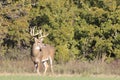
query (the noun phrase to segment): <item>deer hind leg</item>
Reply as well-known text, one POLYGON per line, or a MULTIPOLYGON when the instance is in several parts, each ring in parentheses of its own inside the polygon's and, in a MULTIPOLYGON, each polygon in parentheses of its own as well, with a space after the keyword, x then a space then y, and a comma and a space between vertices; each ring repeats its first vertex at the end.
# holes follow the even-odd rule
POLYGON ((43 63, 45 70, 44 68, 44 73, 45 75, 48 68, 48 64, 47 61, 44 61, 43 63))
POLYGON ((50 68, 53 75, 53 64, 51 56, 50 58, 50 68))

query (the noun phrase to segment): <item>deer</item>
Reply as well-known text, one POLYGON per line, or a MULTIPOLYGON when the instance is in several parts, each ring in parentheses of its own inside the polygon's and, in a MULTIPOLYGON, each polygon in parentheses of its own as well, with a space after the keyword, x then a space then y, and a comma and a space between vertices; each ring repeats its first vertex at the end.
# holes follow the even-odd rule
POLYGON ((44 68, 44 74, 46 74, 46 72, 49 66, 50 66, 51 71, 53 74, 53 61, 55 52, 55 48, 52 46, 48 44, 44 44, 43 41, 44 38, 48 36, 48 34, 42 34, 42 30, 40 28, 39 33, 38 31, 35 35, 35 30, 34 32, 35 28, 30 28, 30 33, 33 38, 34 38, 34 42, 32 46, 31 53, 31 58, 34 64, 36 70, 38 74, 40 74, 39 67, 40 69, 40 64, 42 64, 44 68))

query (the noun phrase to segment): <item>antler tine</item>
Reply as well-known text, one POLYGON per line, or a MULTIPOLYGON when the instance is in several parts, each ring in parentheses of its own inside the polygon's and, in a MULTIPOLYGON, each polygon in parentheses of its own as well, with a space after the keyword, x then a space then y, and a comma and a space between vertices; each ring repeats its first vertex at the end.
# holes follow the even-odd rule
POLYGON ((33 36, 34 34, 33 35, 34 31, 33 28, 30 28, 30 35, 33 36))
POLYGON ((35 32, 35 27, 31 28, 30 27, 30 32, 31 36, 34 36, 32 37, 39 35, 40 34, 41 36, 41 32, 42 34, 41 29, 38 33, 38 29, 36 34, 35 32))
POLYGON ((42 34, 42 30, 39 31, 41 31, 40 35, 42 36, 38 37, 40 38, 38 39, 43 38, 49 35, 50 34, 42 34))

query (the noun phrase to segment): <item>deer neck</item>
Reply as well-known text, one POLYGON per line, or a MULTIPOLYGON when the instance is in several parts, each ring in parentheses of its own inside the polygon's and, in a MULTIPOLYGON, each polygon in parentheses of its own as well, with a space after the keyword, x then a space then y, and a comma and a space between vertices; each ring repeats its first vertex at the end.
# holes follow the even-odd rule
POLYGON ((40 50, 40 44, 39 43, 35 43, 34 46, 35 51, 36 50, 40 50))

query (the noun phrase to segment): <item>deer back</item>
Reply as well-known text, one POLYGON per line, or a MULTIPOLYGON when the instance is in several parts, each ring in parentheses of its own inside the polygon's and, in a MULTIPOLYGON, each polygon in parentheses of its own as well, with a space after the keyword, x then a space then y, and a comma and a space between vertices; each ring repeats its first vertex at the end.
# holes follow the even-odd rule
POLYGON ((41 48, 41 52, 43 56, 43 59, 48 58, 46 57, 50 57, 53 58, 54 56, 55 51, 54 47, 47 44, 45 46, 41 48))

